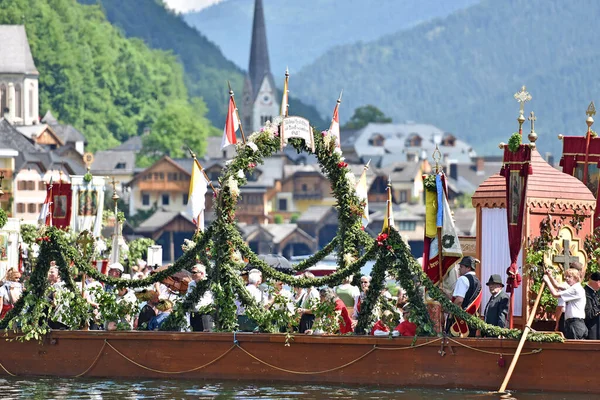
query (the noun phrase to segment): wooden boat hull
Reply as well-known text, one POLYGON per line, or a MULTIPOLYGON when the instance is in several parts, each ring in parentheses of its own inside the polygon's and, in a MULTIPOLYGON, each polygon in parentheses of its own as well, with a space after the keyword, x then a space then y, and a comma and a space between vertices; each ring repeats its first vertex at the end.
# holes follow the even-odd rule
MULTIPOLYGON (((5 341, 0 346, 0 375, 76 377, 244 380, 261 381, 281 381, 344 384, 387 385, 402 387, 434 387, 497 390, 501 384, 518 342, 514 340, 484 339, 458 339, 444 347, 445 355, 440 355, 442 338, 421 338, 411 349, 412 338, 386 338, 295 335, 288 347, 283 334, 265 334, 128 332, 54 331, 41 342, 5 341), (499 354, 503 354, 505 367, 498 366, 499 354)), ((599 341, 571 341, 564 343, 527 343, 507 389, 523 391, 555 391, 589 393, 600 393, 595 374, 600 345, 599 341)), ((8 340, 15 337, 9 333, 8 340)))

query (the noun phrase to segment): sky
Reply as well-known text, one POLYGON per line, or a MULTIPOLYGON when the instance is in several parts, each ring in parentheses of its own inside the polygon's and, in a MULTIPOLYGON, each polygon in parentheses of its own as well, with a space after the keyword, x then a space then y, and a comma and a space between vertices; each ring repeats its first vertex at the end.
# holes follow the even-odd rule
POLYGON ((194 10, 199 10, 203 8, 207 7, 213 4, 220 2, 224 0, 164 0, 168 7, 178 12, 185 13, 194 10))

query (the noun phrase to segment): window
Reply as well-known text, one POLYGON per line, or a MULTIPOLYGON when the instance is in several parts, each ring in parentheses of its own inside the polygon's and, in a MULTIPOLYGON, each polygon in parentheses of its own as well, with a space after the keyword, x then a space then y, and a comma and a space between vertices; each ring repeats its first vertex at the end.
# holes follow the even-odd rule
POLYGON ((1 85, 0 86, 0 117, 3 117, 8 107, 8 94, 7 87, 3 84, 1 85))
POLYGON ((183 195, 183 205, 187 205, 189 200, 189 194, 185 193, 183 195))
POLYGON ((306 184, 302 184, 302 191, 305 192, 307 191, 307 186, 306 184))
POLYGON ((17 84, 16 86, 15 84, 15 115, 18 119, 23 117, 23 103, 22 105, 23 99, 22 90, 21 85, 17 84))
POLYGON ((31 84, 29 90, 29 116, 30 118, 34 118, 34 86, 35 85, 31 84))
POLYGON ((21 180, 17 182, 17 189, 20 190, 26 190, 26 181, 21 180))
POLYGON ((279 202, 278 207, 279 211, 287 211, 287 199, 279 199, 279 202))
POLYGON ((33 203, 29 203, 27 206, 27 212, 30 213, 36 213, 37 209, 37 204, 33 203))
POLYGON ((169 194, 163 194, 162 197, 162 204, 165 205, 169 205, 169 203, 170 199, 169 194))
POLYGON ((38 204, 38 213, 39 213, 41 212, 44 205, 42 204, 38 204))
POLYGON ((267 123, 266 122, 271 120, 271 116, 270 116, 265 115, 261 116, 261 126, 263 126, 267 123))
POLYGON ((415 231, 416 229, 416 222, 414 221, 399 221, 398 228, 401 231, 415 231))
POLYGON ((126 163, 122 162, 120 162, 116 164, 115 169, 125 169, 126 167, 126 163))
POLYGON ((169 172, 167 175, 167 180, 170 181, 177 181, 178 179, 179 174, 174 172, 169 172))
POLYGON ((16 207, 17 213, 24 213, 25 211, 25 204, 23 203, 17 203, 16 207))
POLYGON ((47 187, 46 184, 47 186, 46 182, 40 181, 38 185, 38 190, 43 191, 45 191, 47 187))
POLYGON ((400 191, 400 197, 399 202, 402 203, 406 203, 408 201, 407 196, 407 191, 400 191))
POLYGON ((29 190, 34 191, 36 187, 35 181, 27 181, 27 190, 29 190))
POLYGON ((150 204, 150 195, 147 193, 142 193, 142 205, 147 206, 151 205, 150 204))

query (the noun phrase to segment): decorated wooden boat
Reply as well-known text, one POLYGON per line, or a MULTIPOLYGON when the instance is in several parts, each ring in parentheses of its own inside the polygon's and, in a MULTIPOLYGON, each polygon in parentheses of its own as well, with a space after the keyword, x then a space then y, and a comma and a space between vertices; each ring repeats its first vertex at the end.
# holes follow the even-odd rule
MULTIPOLYGON (((435 387, 498 390, 517 346, 517 340, 418 338, 414 344, 412 338, 383 338, 348 336, 316 336, 296 335, 286 346, 286 336, 282 334, 122 332, 54 331, 40 343, 34 341, 23 343, 14 341, 2 343, 0 375, 24 377, 37 376, 115 378, 139 378, 274 381, 281 381, 340 384, 389 385, 400 387, 435 387)), ((509 385, 509 390, 526 391, 543 391, 600 394, 600 387, 594 383, 596 362, 600 347, 599 341, 568 341, 564 343, 526 343, 509 385)))

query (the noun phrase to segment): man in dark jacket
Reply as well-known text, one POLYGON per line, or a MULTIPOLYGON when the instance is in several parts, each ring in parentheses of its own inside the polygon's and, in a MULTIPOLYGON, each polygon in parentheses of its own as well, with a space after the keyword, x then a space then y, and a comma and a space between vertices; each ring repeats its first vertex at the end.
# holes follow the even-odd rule
POLYGON ((586 296, 585 315, 585 319, 584 321, 588 329, 588 334, 587 339, 592 340, 600 340, 600 300, 598 296, 598 291, 600 288, 600 272, 593 272, 591 275, 586 286, 584 287, 586 296))
POLYGON ((507 321, 509 306, 509 298, 503 289, 504 285, 500 276, 501 275, 494 274, 490 276, 487 285, 492 296, 488 302, 485 309, 485 322, 505 329, 508 325, 507 321))

